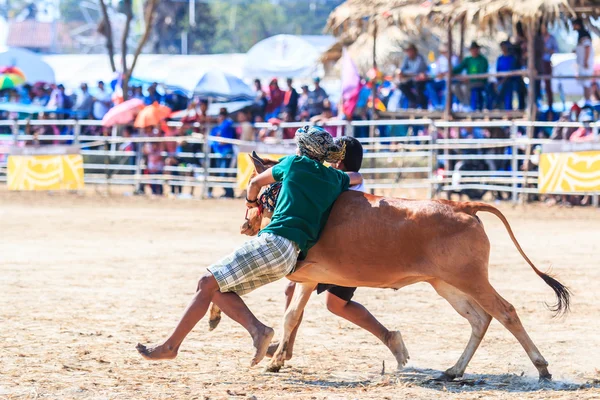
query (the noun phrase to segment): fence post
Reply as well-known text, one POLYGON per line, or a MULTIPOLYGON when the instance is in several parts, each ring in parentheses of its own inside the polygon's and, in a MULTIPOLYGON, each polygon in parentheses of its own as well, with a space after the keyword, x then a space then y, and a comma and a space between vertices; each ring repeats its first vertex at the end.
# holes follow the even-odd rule
POLYGON ((354 127, 351 122, 352 121, 347 121, 346 126, 346 136, 353 137, 354 137, 354 127))
POLYGON ((518 202, 518 187, 517 180, 518 164, 517 153, 518 155, 517 139, 518 127, 512 122, 510 126, 510 136, 512 140, 511 170, 512 184, 512 201, 515 206, 518 202))
POLYGON ((434 198, 435 194, 435 189, 434 191, 435 184, 435 180, 436 176, 435 171, 437 168, 437 151, 435 148, 437 132, 433 121, 432 120, 429 128, 430 142, 430 147, 428 161, 429 170, 428 174, 429 184, 428 193, 428 197, 430 200, 434 198))
POLYGON ((114 125, 112 128, 111 136, 112 140, 112 142, 110 146, 111 153, 113 157, 116 150, 116 144, 117 144, 115 140, 117 138, 118 134, 118 129, 117 125, 114 125))
POLYGON ((18 144, 18 140, 19 130, 18 121, 16 118, 13 122, 12 129, 13 141, 13 143, 16 147, 18 144))
POLYGON ((80 141, 81 127, 79 120, 75 120, 73 132, 74 136, 73 144, 78 145, 79 145, 80 141))
POLYGON ((143 194, 144 190, 143 191, 142 178, 142 164, 143 156, 142 158, 144 142, 140 142, 134 143, 134 147, 136 151, 136 161, 135 159, 136 167, 134 179, 134 193, 139 194, 143 194))
POLYGON ((108 151, 109 149, 109 142, 105 140, 104 148, 105 152, 104 161, 106 180, 107 188, 107 194, 110 194, 110 181, 111 177, 110 176, 110 172, 108 167, 110 163, 108 151))
POLYGON ((202 198, 208 198, 209 184, 209 179, 208 181, 209 176, 210 160, 210 145, 208 139, 208 129, 206 129, 204 134, 203 145, 204 158, 203 171, 203 188, 202 192, 203 194, 202 198))

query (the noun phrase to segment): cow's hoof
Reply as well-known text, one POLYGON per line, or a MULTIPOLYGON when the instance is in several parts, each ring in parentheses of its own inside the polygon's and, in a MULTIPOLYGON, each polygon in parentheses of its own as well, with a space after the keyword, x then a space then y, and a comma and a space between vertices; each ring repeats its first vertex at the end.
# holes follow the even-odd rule
POLYGON ((546 373, 548 374, 540 375, 539 379, 539 383, 547 383, 552 381, 552 376, 550 373, 546 373))
POLYGON ((435 381, 444 382, 448 382, 453 381, 456 377, 456 375, 446 372, 444 372, 434 378, 433 380, 435 381))
POLYGON ((216 329, 219 324, 221 320, 221 319, 220 315, 219 317, 212 319, 209 320, 209 331, 214 331, 212 330, 216 329))
POLYGON ((279 365, 270 363, 265 369, 265 373, 266 372, 278 373, 282 367, 282 365, 279 365))

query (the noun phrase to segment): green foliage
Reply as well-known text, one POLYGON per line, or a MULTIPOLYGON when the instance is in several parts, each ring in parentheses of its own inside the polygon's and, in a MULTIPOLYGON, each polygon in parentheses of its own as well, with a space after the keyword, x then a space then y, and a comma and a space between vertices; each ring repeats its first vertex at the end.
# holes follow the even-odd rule
POLYGON ((211 3, 213 15, 217 18, 217 30, 215 43, 212 49, 213 53, 245 52, 257 42, 270 36, 278 34, 317 35, 322 34, 329 13, 344 0, 282 0, 276 1, 270 0, 221 0, 211 3))
POLYGON ((189 5, 187 2, 162 0, 159 4, 157 11, 157 17, 155 27, 155 32, 154 53, 177 53, 181 52, 182 32, 188 32, 188 50, 190 54, 209 53, 213 46, 217 22, 211 11, 211 7, 207 3, 201 2, 196 2, 195 7, 195 25, 191 27, 189 16, 189 5))
POLYGON ((80 7, 80 0, 61 0, 59 4, 60 15, 63 22, 83 22, 84 19, 82 11, 80 7))

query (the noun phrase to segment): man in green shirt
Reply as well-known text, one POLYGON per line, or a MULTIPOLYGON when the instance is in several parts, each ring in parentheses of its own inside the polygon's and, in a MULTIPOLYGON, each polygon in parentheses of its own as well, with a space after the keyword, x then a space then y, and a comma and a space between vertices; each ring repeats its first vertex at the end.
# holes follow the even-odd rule
POLYGON ((257 237, 247 242, 231 254, 208 268, 208 272, 200 278, 195 295, 177 326, 169 338, 161 344, 152 346, 137 345, 137 349, 144 358, 155 360, 175 358, 182 342, 196 324, 206 313, 212 301, 230 317, 245 327, 251 335, 256 352, 250 366, 258 364, 265 355, 274 333, 272 329, 259 322, 240 297, 266 284, 280 279, 294 271, 298 256, 303 257, 317 241, 337 197, 351 185, 356 185, 362 182, 361 174, 354 172, 344 172, 324 166, 323 162, 335 163, 343 159, 346 147, 335 144, 330 134, 321 128, 308 126, 298 129, 295 137, 298 148, 297 155, 283 158, 279 164, 253 178, 248 186, 246 202, 248 208, 256 207, 261 187, 280 181, 282 186, 271 222, 257 237))
MULTIPOLYGON (((466 70, 467 75, 486 74, 490 68, 487 60, 481 53, 481 48, 474 40, 470 47, 471 56, 464 58, 460 64, 453 69, 453 74, 459 74, 466 70)), ((483 109, 483 98, 486 85, 488 79, 470 79, 469 84, 471 91, 471 110, 479 110, 483 109)))

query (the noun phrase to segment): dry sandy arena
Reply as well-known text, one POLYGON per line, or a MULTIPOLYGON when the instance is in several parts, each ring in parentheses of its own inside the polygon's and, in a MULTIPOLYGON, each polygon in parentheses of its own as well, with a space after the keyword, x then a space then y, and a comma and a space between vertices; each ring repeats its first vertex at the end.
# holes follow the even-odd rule
MULTIPOLYGON (((237 231, 245 211, 242 201, 190 201, 113 196, 61 194, 16 194, 0 192, 0 399, 280 399, 589 399, 600 399, 600 211, 587 209, 565 209, 537 206, 515 209, 503 207, 526 252, 542 269, 551 268, 573 291, 572 313, 564 319, 553 319, 543 302, 554 302, 553 293, 521 259, 500 222, 493 216, 481 214, 492 243, 490 273, 492 283, 517 309, 528 332, 550 364, 555 379, 552 384, 538 385, 537 372, 518 343, 501 325, 494 321, 461 382, 439 383, 430 380, 436 373, 453 365, 464 348, 470 333, 468 324, 425 284, 413 285, 400 291, 360 289, 356 297, 389 327, 402 330, 411 358, 407 368, 397 374, 391 354, 373 336, 328 313, 320 296, 312 297, 301 329, 295 356, 279 374, 263 373, 263 366, 248 368, 252 352, 248 334, 226 318, 215 332, 207 332, 206 321, 201 321, 174 361, 154 363, 142 359, 135 350, 136 342, 155 342, 165 337, 174 326, 190 298, 205 267, 246 240, 237 231)), ((248 295, 247 302, 260 318, 278 330, 282 310, 283 280, 248 295)))

